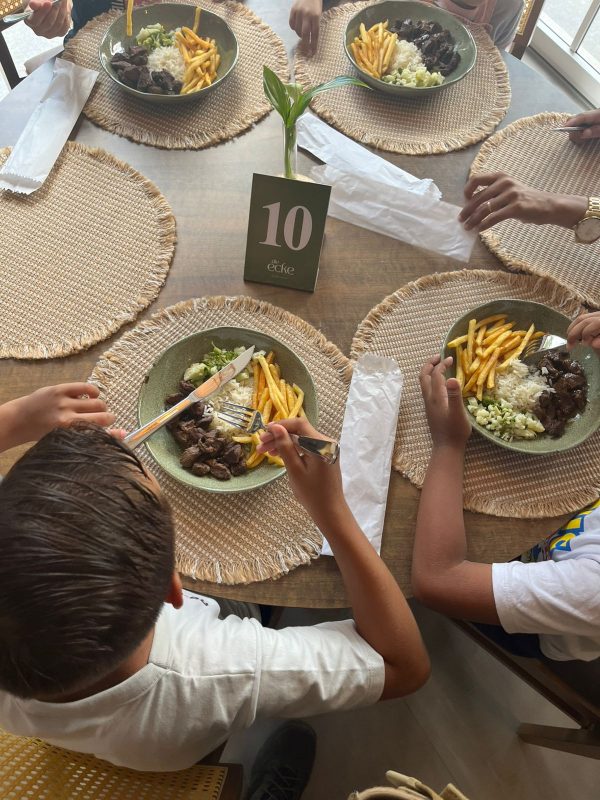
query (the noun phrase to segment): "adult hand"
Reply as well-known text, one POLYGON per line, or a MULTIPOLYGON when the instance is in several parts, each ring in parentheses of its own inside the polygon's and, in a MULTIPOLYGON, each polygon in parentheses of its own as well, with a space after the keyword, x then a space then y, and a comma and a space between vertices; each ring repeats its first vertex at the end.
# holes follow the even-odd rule
POLYGON ((56 427, 67 427, 75 421, 85 421, 105 427, 111 425, 115 419, 115 415, 107 411, 106 403, 99 398, 99 391, 96 386, 82 382, 57 385, 42 388, 26 396, 12 402, 18 405, 16 422, 21 428, 21 442, 36 441, 56 427))
POLYGON ((30 0, 28 7, 33 13, 25 22, 37 35, 46 38, 52 38, 66 35, 72 25, 71 16, 72 0, 60 0, 60 2, 53 6, 50 0, 30 0))
POLYGON ((467 230, 473 229, 483 231, 504 220, 511 218, 534 224, 553 224, 571 228, 584 217, 588 207, 588 198, 581 196, 555 194, 534 189, 501 172, 476 175, 470 178, 465 187, 464 193, 467 201, 458 218, 467 230))
POLYGON ((420 384, 434 448, 448 446, 463 449, 471 433, 471 425, 464 407, 460 384, 455 378, 445 379, 445 371, 453 362, 452 356, 442 360, 436 355, 426 362, 420 373, 420 384))
POLYGON ((322 0, 294 0, 291 10, 289 20, 290 27, 294 30, 301 39, 304 45, 311 53, 315 52, 317 45, 319 33, 319 24, 322 11, 322 0))
POLYGON ((279 455, 284 461, 292 489, 297 500, 303 505, 314 520, 322 520, 331 512, 346 507, 343 491, 339 462, 333 465, 328 464, 316 456, 309 454, 300 455, 296 446, 291 438, 290 433, 317 438, 325 438, 305 418, 295 418, 268 425, 266 432, 261 435, 261 443, 257 449, 261 452, 268 452, 273 455, 279 455))
POLYGON ((593 348, 600 357, 600 312, 595 312, 591 313, 583 313, 575 320, 570 325, 567 332, 568 348, 569 350, 578 344, 581 343, 593 348))
POLYGON ((565 122, 563 126, 577 126, 584 125, 588 126, 586 130, 573 132, 569 134, 570 140, 577 143, 600 137, 600 109, 596 109, 581 113, 572 117, 565 122))

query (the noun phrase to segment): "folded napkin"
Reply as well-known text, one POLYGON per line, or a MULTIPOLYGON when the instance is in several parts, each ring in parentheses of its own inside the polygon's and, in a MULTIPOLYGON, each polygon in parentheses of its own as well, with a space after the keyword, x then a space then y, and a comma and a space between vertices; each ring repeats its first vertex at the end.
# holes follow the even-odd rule
MULTIPOLYGON (((392 359, 367 353, 356 362, 346 405, 340 444, 340 462, 345 496, 351 510, 359 525, 375 549, 380 553, 391 466, 403 381, 403 377, 397 362, 392 359)), ((329 543, 324 539, 322 555, 333 555, 329 543)))
POLYGON ((318 181, 332 186, 329 208, 329 214, 334 217, 463 262, 468 261, 477 236, 475 232, 466 232, 458 219, 460 208, 442 201, 439 189, 431 179, 418 179, 371 152, 329 126, 313 114, 305 114, 298 122, 297 144, 326 163, 311 170, 311 177, 318 181))
POLYGON ((63 148, 66 141, 86 102, 99 73, 57 58, 51 83, 33 112, 25 128, 0 171, 0 189, 6 189, 25 194, 31 194, 42 186, 63 148))

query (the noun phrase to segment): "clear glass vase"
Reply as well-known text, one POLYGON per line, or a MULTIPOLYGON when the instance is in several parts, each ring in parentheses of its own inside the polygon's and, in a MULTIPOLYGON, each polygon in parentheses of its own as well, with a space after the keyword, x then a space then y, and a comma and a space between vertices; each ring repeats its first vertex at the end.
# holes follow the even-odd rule
POLYGON ((283 123, 284 153, 284 177, 290 179, 296 179, 297 175, 297 133, 295 125, 288 127, 283 123))

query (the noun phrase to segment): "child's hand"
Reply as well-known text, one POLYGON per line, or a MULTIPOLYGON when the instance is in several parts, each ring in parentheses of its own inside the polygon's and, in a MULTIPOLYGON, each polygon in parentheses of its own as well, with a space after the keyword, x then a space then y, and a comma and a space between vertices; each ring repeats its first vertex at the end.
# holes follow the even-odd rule
POLYGON ((60 36, 64 36, 69 30, 72 24, 71 15, 72 0, 63 0, 53 7, 49 0, 31 0, 28 7, 33 13, 25 22, 37 35, 48 39, 60 36))
POLYGON ((115 419, 115 415, 108 412, 105 402, 99 398, 99 391, 96 386, 85 383, 70 383, 41 388, 31 394, 9 402, 2 407, 3 412, 10 414, 10 438, 17 444, 38 440, 55 427, 66 427, 76 421, 83 421, 97 424, 104 427, 111 425, 115 419))
POLYGON ((324 438, 306 419, 297 418, 269 424, 266 432, 261 435, 261 445, 257 448, 259 452, 268 452, 273 455, 279 455, 284 461, 292 489, 296 498, 305 508, 318 525, 332 513, 345 507, 339 463, 331 465, 318 458, 309 454, 300 454, 290 437, 290 433, 318 438, 324 438))
POLYGON ((595 349, 600 356, 600 312, 594 312, 581 314, 569 327, 567 332, 568 348, 571 349, 578 344, 582 343, 595 349))
POLYGON ((471 426, 463 402, 460 385, 455 378, 445 379, 445 369, 453 363, 452 356, 442 361, 436 354, 423 367, 420 374, 420 383, 431 435, 434 447, 447 445, 459 447, 464 447, 471 432, 471 426))
POLYGON ((303 44, 308 48, 309 52, 314 53, 316 49, 319 35, 319 23, 322 10, 322 0, 294 0, 290 14, 289 22, 290 26, 302 40, 303 44))

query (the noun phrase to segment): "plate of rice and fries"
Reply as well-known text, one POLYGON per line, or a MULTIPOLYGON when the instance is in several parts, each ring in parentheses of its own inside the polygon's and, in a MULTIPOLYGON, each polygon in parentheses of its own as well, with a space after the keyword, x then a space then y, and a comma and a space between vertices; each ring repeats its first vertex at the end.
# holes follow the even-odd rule
POLYGON ((215 90, 229 76, 236 65, 239 55, 238 43, 235 35, 225 20, 216 14, 193 5, 165 3, 134 8, 129 1, 126 6, 126 13, 116 19, 108 29, 99 47, 100 62, 108 75, 124 91, 147 102, 163 104, 181 104, 196 100, 215 90))
POLYGON ((281 477, 286 471, 280 458, 256 452, 261 438, 259 432, 251 434, 235 427, 219 416, 221 405, 228 402, 259 410, 265 425, 279 419, 304 416, 317 427, 319 415, 316 389, 308 369, 298 355, 281 341, 260 331, 243 328, 220 327, 197 332, 174 343, 159 356, 148 372, 140 390, 138 405, 138 419, 140 426, 153 419, 208 378, 242 351, 254 345, 254 356, 244 371, 223 386, 217 394, 193 407, 146 441, 145 445, 158 465, 173 478, 192 487, 213 493, 233 493, 260 488, 281 477), (213 452, 216 438, 222 440, 218 452, 213 452), (226 465, 232 474, 223 475, 226 465), (188 462, 185 454, 196 456, 188 462), (200 452, 190 452, 199 446, 200 452))
POLYGON ((452 326, 445 339, 442 351, 443 357, 453 356, 454 362, 449 374, 459 381, 466 409, 476 431, 496 444, 512 450, 533 454, 548 454, 571 448, 581 443, 600 427, 600 360, 590 348, 578 345, 571 353, 572 360, 580 367, 586 383, 579 391, 579 408, 573 408, 572 417, 561 435, 553 439, 539 421, 544 418, 539 403, 556 391, 546 369, 525 364, 520 360, 529 344, 549 333, 565 338, 571 320, 556 310, 535 302, 506 299, 495 301, 479 306, 462 315, 452 326))

